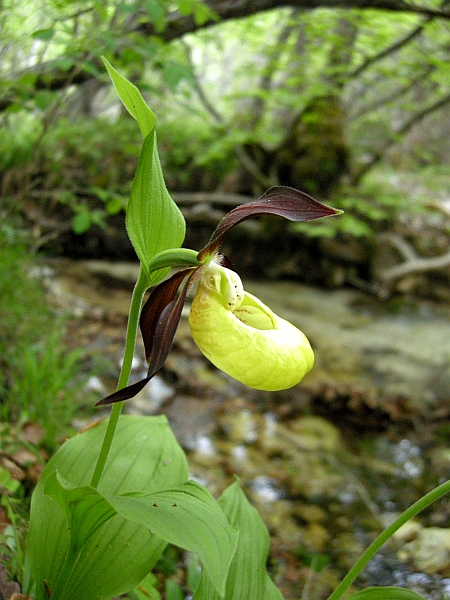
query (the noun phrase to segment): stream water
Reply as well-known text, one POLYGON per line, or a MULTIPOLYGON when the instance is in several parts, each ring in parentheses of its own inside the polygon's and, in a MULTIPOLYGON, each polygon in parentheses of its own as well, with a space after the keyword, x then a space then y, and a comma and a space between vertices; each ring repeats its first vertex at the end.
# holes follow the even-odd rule
MULTIPOLYGON (((188 456, 193 477, 205 484, 216 497, 238 475, 249 497, 260 512, 271 534, 271 555, 269 567, 286 600, 326 598, 373 538, 419 496, 450 476, 450 307, 426 302, 393 301, 383 304, 354 290, 323 291, 288 282, 272 283, 250 282, 245 287, 268 304, 276 312, 299 326, 309 336, 316 354, 316 366, 300 385, 286 392, 264 393, 245 388, 209 365, 191 341, 186 318, 182 320, 171 352, 161 373, 127 407, 128 413, 143 414, 165 413, 188 456)), ((104 375, 89 382, 103 393, 113 388, 122 351, 131 286, 136 277, 136 265, 61 261, 51 264, 47 276, 54 301, 77 315, 70 336, 74 343, 112 360, 104 375)), ((409 526, 380 552, 357 581, 357 585, 403 585, 433 600, 450 596, 450 499, 443 499, 409 526)), ((146 369, 141 349, 137 349, 133 377, 139 378, 146 369)))

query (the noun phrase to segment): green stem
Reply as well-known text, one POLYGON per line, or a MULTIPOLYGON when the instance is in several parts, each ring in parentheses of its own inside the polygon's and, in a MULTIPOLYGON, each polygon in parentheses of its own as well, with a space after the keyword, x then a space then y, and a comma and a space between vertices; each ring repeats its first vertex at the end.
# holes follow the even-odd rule
POLYGON ((408 521, 434 502, 444 495, 450 492, 450 481, 447 481, 442 484, 425 495, 406 510, 389 526, 376 538, 366 550, 327 600, 338 600, 347 590, 363 569, 378 551, 398 529, 408 521))
MULTIPOLYGON (((139 276, 133 291, 128 321, 123 362, 117 388, 119 390, 127 386, 131 371, 138 328, 140 311, 144 295, 148 287, 148 279, 141 268, 139 276)), ((113 405, 102 445, 91 481, 91 486, 97 488, 101 479, 109 453, 116 429, 119 417, 121 413, 123 402, 118 402, 113 405)))

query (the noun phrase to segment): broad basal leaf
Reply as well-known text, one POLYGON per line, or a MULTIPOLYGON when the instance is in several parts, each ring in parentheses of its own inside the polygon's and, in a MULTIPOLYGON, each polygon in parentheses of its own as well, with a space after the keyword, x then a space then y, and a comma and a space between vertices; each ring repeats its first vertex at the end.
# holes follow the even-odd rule
POLYGON ((61 509, 66 516, 70 532, 71 548, 72 552, 78 552, 95 531, 116 514, 115 509, 102 498, 96 490, 88 486, 75 486, 62 478, 56 470, 47 477, 44 493, 53 498, 59 505, 61 509))
MULTIPOLYGON (((71 579, 75 570, 79 555, 89 543, 92 536, 113 516, 117 514, 148 529, 159 538, 197 554, 209 578, 219 593, 223 593, 229 568, 236 546, 238 534, 229 524, 218 504, 205 488, 196 482, 190 482, 169 490, 147 494, 103 495, 90 486, 75 487, 64 479, 54 471, 47 479, 44 492, 55 500, 66 517, 70 539, 66 562, 56 581, 49 586, 53 599, 74 598, 71 579)), ((101 564, 96 583, 96 593, 104 587, 103 580, 108 580, 110 576, 109 570, 101 564)))
POLYGON ((120 496, 106 496, 108 501, 122 516, 151 528, 158 536, 175 545, 197 554, 212 586, 219 593, 223 595, 229 566, 236 548, 238 533, 236 529, 230 525, 218 504, 206 489, 193 480, 175 488, 136 497, 131 493, 128 497, 120 496))
MULTIPOLYGON (((27 548, 27 556, 31 578, 36 581, 36 600, 48 600, 44 582, 52 589, 55 585, 67 554, 70 538, 64 513, 59 510, 54 500, 44 494, 47 479, 56 469, 63 478, 75 486, 89 486, 100 446, 103 440, 106 422, 102 422, 65 443, 51 459, 44 470, 32 497, 31 517, 27 548)), ((91 535, 79 558, 64 599, 69 600, 107 600, 132 588, 142 580, 158 559, 167 543, 138 524, 129 521, 116 514, 91 535)), ((185 456, 172 433, 165 417, 138 417, 125 415, 121 417, 99 490, 104 495, 113 495, 139 490, 146 492, 156 492, 184 483, 188 478, 188 470, 185 456)))
POLYGON ((258 512, 251 505, 237 482, 229 487, 218 501, 230 523, 239 530, 239 536, 237 548, 230 569, 226 585, 226 591, 223 597, 219 595, 212 585, 208 573, 203 573, 199 586, 194 596, 194 600, 282 600, 282 595, 270 578, 266 570, 266 564, 269 552, 269 534, 258 512))

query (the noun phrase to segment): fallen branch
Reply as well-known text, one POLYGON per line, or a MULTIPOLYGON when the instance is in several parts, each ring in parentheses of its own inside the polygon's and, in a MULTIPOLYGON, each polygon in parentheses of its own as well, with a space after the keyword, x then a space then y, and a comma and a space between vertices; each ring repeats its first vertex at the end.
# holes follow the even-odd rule
POLYGON ((420 273, 443 269, 450 266, 450 251, 441 256, 426 258, 418 256, 412 246, 405 240, 399 236, 394 234, 386 234, 381 237, 393 246, 405 260, 403 263, 383 270, 377 276, 385 283, 394 281, 408 275, 415 273, 420 273))

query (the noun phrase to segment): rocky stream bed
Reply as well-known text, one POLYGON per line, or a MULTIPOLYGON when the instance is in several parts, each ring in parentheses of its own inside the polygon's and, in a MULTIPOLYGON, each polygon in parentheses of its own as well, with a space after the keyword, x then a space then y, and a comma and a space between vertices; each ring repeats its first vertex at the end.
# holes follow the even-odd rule
MULTIPOLYGON (((450 305, 392 299, 384 303, 353 289, 326 291, 289 282, 244 282, 246 288, 306 333, 315 349, 316 366, 300 385, 286 392, 266 393, 245 388, 211 366, 202 356, 190 337, 186 317, 182 319, 173 347, 161 373, 126 407, 133 414, 166 414, 189 459, 192 476, 208 486, 215 497, 238 475, 249 497, 261 514, 271 534, 270 569, 286 600, 326 598, 373 538, 418 496, 450 477, 450 305)), ((106 393, 114 388, 123 347, 130 293, 138 268, 133 264, 58 260, 50 263, 46 276, 54 302, 77 315, 69 335, 72 344, 112 360, 103 376, 89 383, 106 393)), ((402 585, 434 600, 450 596, 450 499, 444 499, 431 507, 382 550, 358 580, 356 585, 402 585)), ((139 345, 133 375, 137 379, 146 369, 139 345)))

